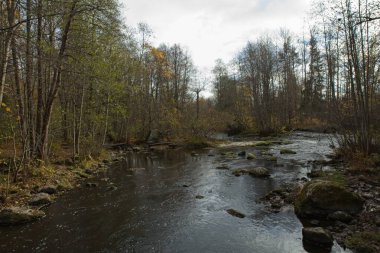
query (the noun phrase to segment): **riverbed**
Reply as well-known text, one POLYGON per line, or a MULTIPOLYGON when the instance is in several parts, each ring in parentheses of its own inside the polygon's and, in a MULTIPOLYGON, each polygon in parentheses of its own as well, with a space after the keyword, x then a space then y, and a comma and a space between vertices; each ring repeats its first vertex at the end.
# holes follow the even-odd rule
MULTIPOLYGON (((274 253, 281 252, 290 253, 305 252, 302 242, 302 225, 296 216, 291 206, 285 207, 278 213, 271 212, 259 199, 285 183, 294 182, 305 179, 313 166, 311 162, 317 160, 328 160, 327 156, 332 153, 331 145, 332 141, 331 136, 324 134, 297 132, 281 139, 282 143, 269 146, 254 146, 255 138, 230 139, 219 147, 201 150, 195 154, 181 149, 166 149, 145 153, 130 152, 123 154, 122 160, 111 165, 108 171, 90 182, 98 183, 98 187, 79 187, 65 194, 45 210, 48 217, 34 223, 19 227, 0 228, 0 252, 240 252, 274 253), (232 174, 233 169, 260 166, 268 168, 272 177, 267 179, 252 177, 248 175, 237 177, 232 174), (234 209, 246 215, 243 219, 228 214, 227 209, 234 209), (236 154, 242 151, 254 154, 257 159, 249 160, 236 154), (282 148, 293 150, 296 154, 279 154, 282 148), (216 168, 222 165, 229 169, 222 170, 216 168), (267 159, 274 156, 278 159, 267 159)), ((331 253, 349 252, 334 244, 331 253)), ((316 249, 312 252, 328 252, 316 249)))

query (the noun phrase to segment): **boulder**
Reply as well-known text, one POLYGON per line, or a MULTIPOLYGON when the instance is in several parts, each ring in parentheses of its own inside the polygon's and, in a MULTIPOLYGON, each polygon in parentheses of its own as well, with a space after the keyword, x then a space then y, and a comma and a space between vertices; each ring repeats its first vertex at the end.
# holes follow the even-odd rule
POLYGON ((46 186, 40 187, 38 190, 39 193, 46 193, 51 195, 52 194, 56 194, 57 192, 57 186, 52 185, 48 185, 46 186))
POLYGON ((342 186, 334 182, 318 180, 306 183, 296 198, 295 205, 295 211, 298 216, 302 218, 324 218, 333 213, 338 211, 342 211, 352 215, 358 214, 363 209, 363 200, 355 193, 348 191, 342 186))
POLYGON ((232 173, 236 176, 239 176, 243 174, 248 174, 254 177, 259 177, 261 178, 270 177, 269 170, 265 168, 261 167, 257 167, 255 168, 247 168, 237 169, 232 173))
POLYGON ((45 216, 45 214, 43 211, 25 208, 17 207, 10 207, 12 208, 7 208, 0 211, 0 225, 4 225, 7 226, 24 224, 30 222, 34 221, 45 216))
POLYGON ((29 202, 29 205, 36 206, 44 205, 49 204, 52 202, 50 195, 46 193, 37 193, 39 194, 35 194, 29 202))
POLYGON ((333 238, 331 234, 327 231, 321 227, 308 227, 302 229, 303 241, 307 243, 315 245, 315 246, 330 247, 333 245, 333 238))
POLYGON ((341 211, 336 211, 335 213, 329 214, 327 218, 330 220, 343 222, 345 223, 349 223, 353 218, 352 216, 345 212, 341 211))

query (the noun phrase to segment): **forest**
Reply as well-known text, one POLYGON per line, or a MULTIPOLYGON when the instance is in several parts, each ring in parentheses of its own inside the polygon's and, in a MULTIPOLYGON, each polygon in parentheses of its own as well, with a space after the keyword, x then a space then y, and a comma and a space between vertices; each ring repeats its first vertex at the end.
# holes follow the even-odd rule
MULTIPOLYGON (((126 26, 122 20, 120 3, 116 0, 0 0, 0 192, 2 205, 9 206, 24 198, 11 193, 29 191, 33 187, 66 177, 65 184, 74 184, 71 177, 76 173, 83 177, 84 171, 95 164, 109 159, 110 147, 123 145, 128 147, 156 143, 168 143, 191 148, 212 146, 220 142, 213 137, 222 132, 232 136, 257 136, 264 140, 290 134, 296 131, 314 132, 329 134, 336 138, 334 156, 359 172, 353 173, 356 181, 362 172, 367 176, 380 179, 380 51, 380 2, 373 0, 360 0, 314 1, 302 36, 294 34, 285 28, 278 27, 278 34, 267 34, 245 44, 228 63, 218 58, 210 75, 201 72, 193 62, 190 51, 182 44, 164 44, 155 47, 153 41, 154 32, 148 23, 139 23, 137 27, 126 26), (206 91, 211 91, 212 96, 204 96, 206 91)), ((380 249, 379 232, 373 238, 375 250, 380 249)), ((373 218, 379 220, 378 213, 373 218)))

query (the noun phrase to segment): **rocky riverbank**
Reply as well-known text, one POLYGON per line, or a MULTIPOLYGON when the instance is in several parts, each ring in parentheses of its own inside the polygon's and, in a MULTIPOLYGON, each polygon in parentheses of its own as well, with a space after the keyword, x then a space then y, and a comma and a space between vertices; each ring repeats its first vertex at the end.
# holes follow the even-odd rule
POLYGON ((294 205, 295 211, 306 229, 306 233, 304 233, 304 243, 322 247, 331 247, 334 238, 341 246, 349 248, 359 253, 376 253, 380 251, 380 169, 372 169, 362 170, 342 168, 340 169, 334 169, 327 172, 314 172, 308 175, 313 177, 309 182, 305 182, 300 181, 296 183, 287 185, 271 192, 261 199, 271 211, 278 212, 286 205, 294 205), (320 235, 324 243, 327 237, 332 241, 323 244, 319 240, 308 240, 310 234, 315 239, 320 235))
MULTIPOLYGON (((44 165, 33 168, 28 171, 28 176, 24 175, 15 183, 8 183, 5 173, 0 184, 0 225, 6 226, 19 225, 29 223, 45 217, 44 209, 66 192, 78 187, 97 187, 97 183, 89 182, 93 179, 99 177, 99 174, 105 173, 111 163, 122 160, 124 155, 124 151, 113 151, 109 150, 104 152, 98 159, 89 158, 79 162, 68 159, 60 161, 55 161, 48 165, 44 165)), ((136 146, 134 149, 130 148, 131 152, 139 152, 144 149, 136 146)))

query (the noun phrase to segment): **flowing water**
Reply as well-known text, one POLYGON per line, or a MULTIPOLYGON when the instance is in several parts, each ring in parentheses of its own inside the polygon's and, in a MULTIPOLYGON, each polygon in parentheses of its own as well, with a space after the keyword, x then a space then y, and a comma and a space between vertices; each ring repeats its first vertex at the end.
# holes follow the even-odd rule
MULTIPOLYGON (((328 135, 298 132, 284 139, 292 142, 286 145, 276 145, 269 147, 269 151, 278 157, 278 161, 269 161, 260 158, 263 147, 252 147, 250 140, 236 140, 220 147, 200 152, 198 156, 192 156, 187 152, 180 150, 169 150, 157 151, 153 154, 127 153, 123 162, 114 163, 106 173, 95 180, 100 184, 97 188, 80 187, 67 193, 46 209, 47 217, 37 222, 21 227, 0 228, 0 252, 225 252, 290 253, 305 252, 302 243, 302 225, 295 215, 293 209, 289 207, 276 214, 268 211, 264 204, 258 203, 260 198, 283 183, 296 181, 305 176, 311 168, 309 161, 323 159, 331 152, 328 135), (266 166, 271 172, 271 179, 263 179, 246 176, 236 177, 232 175, 231 170, 247 166, 266 166), (221 152, 238 152, 243 150, 257 154, 257 159, 252 161, 239 157, 221 155, 221 152), (225 211, 231 207, 247 215, 242 219, 232 216, 225 211), (298 153, 294 155, 280 155, 280 148, 290 148, 298 153), (230 170, 219 170, 215 168, 222 164, 230 166, 230 170), (115 191, 109 189, 111 184, 118 187, 115 191), (200 194, 204 199, 195 198, 200 194)), ((346 252, 335 243, 331 252, 346 252)), ((316 250, 312 252, 327 252, 316 250)))

